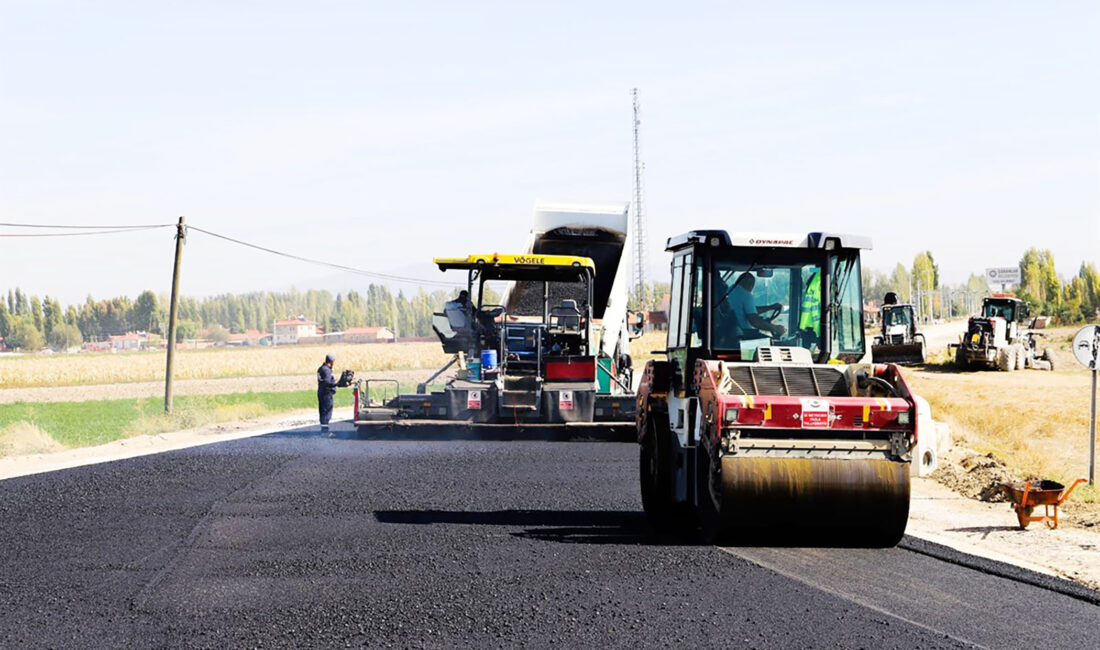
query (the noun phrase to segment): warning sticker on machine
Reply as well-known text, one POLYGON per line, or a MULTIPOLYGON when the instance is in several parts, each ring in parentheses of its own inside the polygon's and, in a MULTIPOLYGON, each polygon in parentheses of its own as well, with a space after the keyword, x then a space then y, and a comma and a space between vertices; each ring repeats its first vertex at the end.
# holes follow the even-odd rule
POLYGON ((571 410, 574 408, 573 399, 573 391, 561 391, 559 395, 559 410, 571 410))
POLYGON ((801 399, 802 410, 800 420, 802 428, 828 428, 830 411, 828 402, 816 399, 801 399))
POLYGON ((472 390, 468 392, 467 399, 467 410, 481 410, 481 390, 472 390))

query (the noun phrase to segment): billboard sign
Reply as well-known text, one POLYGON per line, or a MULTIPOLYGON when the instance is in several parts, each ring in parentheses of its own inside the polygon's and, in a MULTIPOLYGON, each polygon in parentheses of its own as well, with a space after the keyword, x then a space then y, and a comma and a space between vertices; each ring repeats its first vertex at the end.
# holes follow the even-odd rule
POLYGON ((1021 280, 1021 275, 1019 267, 996 267, 986 269, 986 279, 989 284, 1020 284, 1021 280))

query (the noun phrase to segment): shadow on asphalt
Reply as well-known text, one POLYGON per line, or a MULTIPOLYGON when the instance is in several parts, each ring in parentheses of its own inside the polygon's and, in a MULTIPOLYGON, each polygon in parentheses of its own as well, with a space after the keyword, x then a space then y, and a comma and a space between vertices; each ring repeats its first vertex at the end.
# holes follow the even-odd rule
POLYGON ((950 532, 967 532, 982 533, 1001 532, 1022 531, 1018 526, 1013 526, 1004 525, 1000 526, 984 526, 964 527, 945 529, 950 532))
POLYGON ((684 545, 684 541, 664 540, 651 536, 644 513, 635 511, 605 511, 533 510, 465 511, 425 510, 393 510, 389 511, 374 511, 375 518, 379 523, 420 525, 427 524, 446 524, 524 527, 524 530, 510 533, 519 538, 564 543, 634 545, 684 545))
MULTIPOLYGON (((680 535, 656 535, 652 533, 644 514, 639 511, 508 510, 486 511, 411 510, 380 510, 373 513, 379 523, 413 525, 445 524, 520 527, 525 529, 509 533, 519 538, 562 543, 636 545, 657 546, 688 546, 701 545, 696 530, 680 535)), ((719 545, 726 547, 835 548, 872 548, 893 547, 893 540, 881 544, 871 533, 857 529, 830 530, 788 528, 780 530, 771 529, 747 530, 727 536, 719 545)))
POLYGON ((484 441, 583 442, 607 442, 636 443, 633 426, 585 427, 581 429, 563 426, 558 427, 545 425, 516 427, 495 425, 480 426, 470 426, 464 423, 430 423, 392 427, 371 427, 357 430, 351 422, 332 423, 329 433, 321 432, 317 424, 288 429, 265 435, 274 438, 327 438, 347 440, 378 441, 484 441))

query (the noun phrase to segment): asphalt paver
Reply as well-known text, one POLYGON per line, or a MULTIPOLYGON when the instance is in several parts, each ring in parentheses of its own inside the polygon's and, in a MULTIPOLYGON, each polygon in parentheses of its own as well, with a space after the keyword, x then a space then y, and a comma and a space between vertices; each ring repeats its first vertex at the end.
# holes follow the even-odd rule
POLYGON ((304 647, 614 647, 881 648, 1036 647, 1088 648, 1100 635, 1100 607, 1086 599, 1010 573, 982 570, 912 549, 729 549, 652 539, 647 533, 637 487, 637 448, 631 444, 597 443, 359 440, 347 428, 331 439, 305 429, 0 481, 0 645, 7 647, 304 647))

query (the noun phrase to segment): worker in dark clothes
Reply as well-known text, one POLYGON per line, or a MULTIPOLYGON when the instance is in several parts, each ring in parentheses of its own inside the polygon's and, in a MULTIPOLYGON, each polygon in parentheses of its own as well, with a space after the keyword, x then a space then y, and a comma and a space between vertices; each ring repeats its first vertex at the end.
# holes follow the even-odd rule
POLYGON ((329 423, 331 418, 338 379, 334 376, 333 369, 335 358, 332 354, 327 354, 324 363, 317 369, 317 392, 321 430, 323 432, 329 432, 329 423))

